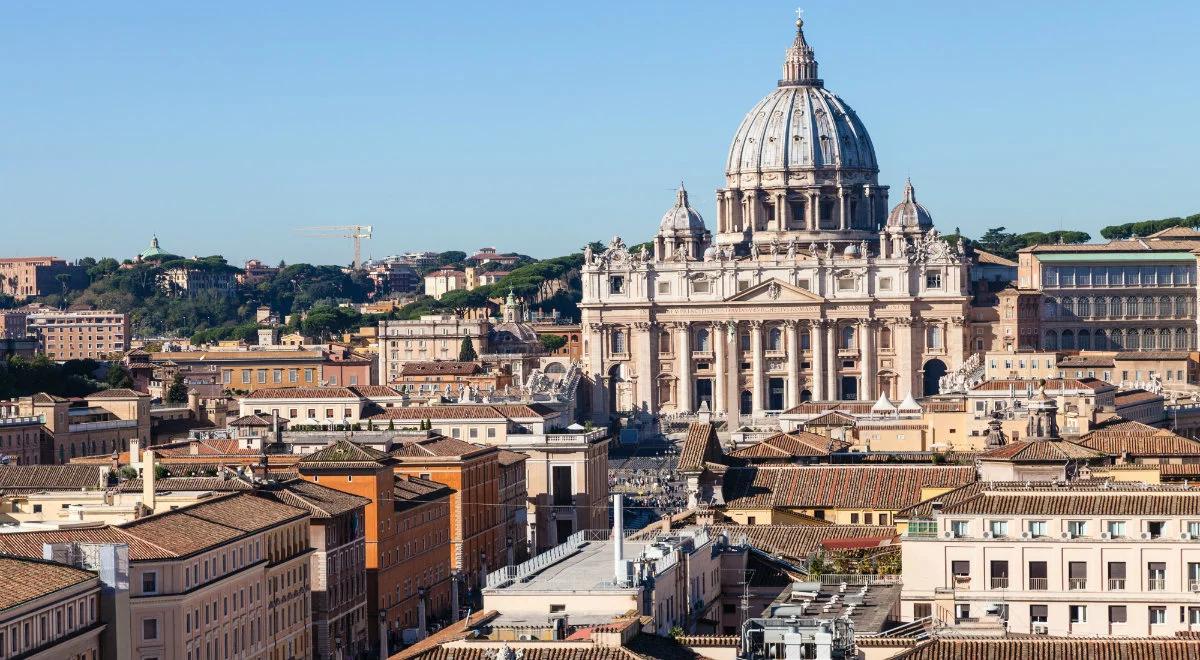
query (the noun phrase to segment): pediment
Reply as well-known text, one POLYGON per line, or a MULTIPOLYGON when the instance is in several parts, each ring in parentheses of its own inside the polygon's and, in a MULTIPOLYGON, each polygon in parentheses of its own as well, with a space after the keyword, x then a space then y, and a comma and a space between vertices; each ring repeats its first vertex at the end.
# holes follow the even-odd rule
POLYGON ((738 293, 726 299, 726 302, 772 303, 817 303, 825 301, 822 297, 807 290, 773 278, 738 293))

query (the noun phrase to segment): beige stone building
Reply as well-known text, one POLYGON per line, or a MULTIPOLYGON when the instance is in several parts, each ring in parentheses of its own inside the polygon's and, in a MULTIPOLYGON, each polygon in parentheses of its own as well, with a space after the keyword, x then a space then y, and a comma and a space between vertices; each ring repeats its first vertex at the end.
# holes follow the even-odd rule
POLYGON ((377 371, 380 384, 387 384, 398 378, 404 364, 408 362, 425 362, 458 359, 464 337, 469 339, 477 355, 486 352, 490 325, 486 319, 466 319, 453 315, 425 315, 416 321, 388 320, 380 321, 378 333, 378 349, 379 363, 377 371))
POLYGON ((467 278, 465 272, 451 269, 440 269, 424 274, 424 291, 426 295, 436 298, 440 298, 450 291, 467 288, 467 278))
POLYGON ((64 287, 78 289, 86 287, 88 280, 85 267, 69 264, 64 260, 54 257, 17 257, 15 258, 0 258, 0 294, 9 295, 20 301, 39 296, 63 292, 64 287))
POLYGON ((1174 486, 1146 486, 1142 484, 980 483, 961 488, 901 513, 908 522, 903 542, 903 572, 902 617, 907 620, 932 616, 949 623, 977 618, 989 611, 1000 614, 1010 632, 1068 636, 1172 636, 1179 632, 1200 629, 1200 490, 1174 486))
POLYGON ((128 316, 111 310, 83 311, 69 311, 45 310, 31 313, 28 318, 28 331, 39 338, 42 351, 52 359, 61 361, 86 358, 100 359, 130 350, 131 326, 128 316))
POLYGON ((40 660, 99 660, 101 656, 101 636, 106 626, 100 618, 100 583, 96 573, 55 562, 42 560, 38 558, 0 556, 0 575, 4 576, 5 588, 0 600, 0 658, 30 658, 40 660))
POLYGON ((675 204, 663 217, 651 251, 630 251, 618 237, 599 253, 585 248, 582 312, 585 365, 594 382, 591 407, 595 420, 636 410, 680 415, 706 407, 719 416, 761 417, 808 400, 873 400, 883 392, 894 400, 937 392, 940 377, 963 363, 969 303, 968 264, 961 245, 942 239, 908 183, 901 202, 888 212, 888 188, 880 184, 873 144, 858 116, 817 77, 817 63, 799 25, 778 87, 753 107, 735 133, 726 162, 725 187, 718 191, 715 232, 710 232, 681 186, 675 204))

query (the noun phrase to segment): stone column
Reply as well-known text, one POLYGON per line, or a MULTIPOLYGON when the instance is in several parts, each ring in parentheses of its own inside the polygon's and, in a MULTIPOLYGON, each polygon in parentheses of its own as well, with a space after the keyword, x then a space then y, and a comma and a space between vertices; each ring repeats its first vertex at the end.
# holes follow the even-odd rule
POLYGON ((946 348, 948 357, 952 360, 947 364, 948 372, 957 369, 965 360, 969 352, 965 332, 966 322, 963 316, 954 316, 949 319, 946 348))
POLYGON ((756 417, 762 417, 764 405, 764 398, 763 394, 764 386, 764 360, 762 340, 762 321, 755 320, 749 322, 751 343, 752 365, 752 414, 756 417))
POLYGON ((596 422, 606 422, 608 417, 607 403, 608 399, 605 383, 606 377, 604 354, 606 349, 604 345, 605 336, 603 323, 588 323, 588 371, 593 374, 592 401, 592 419, 596 422))
POLYGON ((812 372, 812 397, 815 402, 825 400, 824 351, 824 329, 827 319, 816 319, 810 325, 810 345, 812 372))
POLYGON ((860 325, 859 335, 860 345, 860 367, 861 379, 859 395, 859 399, 865 401, 871 401, 875 400, 876 360, 874 352, 875 342, 874 332, 877 324, 874 319, 865 319, 860 325))
POLYGON ((826 334, 827 367, 826 372, 826 386, 827 394, 830 400, 836 400, 838 397, 838 360, 837 353, 838 349, 837 334, 837 323, 831 320, 827 325, 825 330, 826 334))
POLYGON ((777 193, 777 205, 779 221, 779 225, 778 229, 782 231, 787 229, 791 222, 791 209, 787 202, 787 196, 786 192, 777 193))
POLYGON ((837 190, 839 206, 839 223, 840 229, 844 231, 847 230, 847 190, 843 187, 839 186, 837 190))
POLYGON ((729 349, 726 378, 727 410, 731 419, 736 420, 740 414, 740 351, 738 335, 739 328, 737 322, 731 321, 725 324, 725 340, 729 349))
POLYGON ((820 195, 819 191, 808 191, 809 205, 809 214, 809 229, 814 231, 819 229, 820 215, 819 200, 820 202, 820 195))
POLYGON ((635 406, 639 411, 653 412, 657 409, 655 399, 657 394, 655 385, 654 372, 654 324, 647 321, 638 321, 633 324, 633 335, 630 346, 636 365, 635 375, 637 379, 636 389, 635 406))
POLYGON ((896 357, 896 371, 898 375, 897 386, 897 397, 901 399, 910 393, 916 395, 913 389, 913 377, 914 370, 912 362, 913 344, 912 338, 913 328, 913 321, 911 317, 900 317, 895 320, 895 324, 893 328, 896 357))
POLYGON ((787 369, 788 375, 786 389, 786 408, 791 408, 799 404, 799 393, 801 388, 800 373, 800 358, 799 323, 793 319, 784 321, 787 356, 787 369))
POLYGON ((672 327, 677 331, 676 344, 678 368, 678 384, 676 390, 676 410, 680 412, 690 412, 692 408, 692 364, 690 338, 690 325, 686 322, 677 322, 672 327))
POLYGON ((713 323, 711 330, 711 340, 714 350, 713 413, 726 413, 726 385, 728 381, 727 372, 727 332, 724 323, 713 323))

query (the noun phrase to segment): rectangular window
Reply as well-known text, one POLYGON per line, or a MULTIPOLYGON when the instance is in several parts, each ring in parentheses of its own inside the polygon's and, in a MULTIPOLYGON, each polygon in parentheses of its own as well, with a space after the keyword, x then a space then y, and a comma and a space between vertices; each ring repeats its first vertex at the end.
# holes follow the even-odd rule
POLYGON ((970 573, 970 562, 965 560, 955 560, 951 562, 951 574, 955 577, 969 577, 970 573))
POLYGON ((1126 531, 1126 523, 1123 521, 1108 521, 1106 525, 1106 530, 1111 538, 1121 538, 1125 537, 1126 531))
POLYGON ((1074 538, 1086 536, 1086 521, 1067 521, 1067 532, 1074 538))
POLYGON ((250 384, 252 376, 250 370, 246 369, 243 369, 241 374, 242 376, 242 384, 250 384))
POLYGON ((968 533, 968 521, 961 520, 950 521, 950 529, 953 533, 955 537, 966 537, 968 533))
POLYGON ((1125 562, 1108 562, 1107 567, 1107 575, 1108 581, 1107 588, 1110 590, 1124 590, 1126 587, 1126 581, 1127 575, 1125 562))
POLYGON ((623 276, 609 276, 609 294, 623 294, 625 291, 625 280, 623 276))
POLYGON ((889 277, 881 277, 879 281, 879 289, 882 291, 891 291, 893 287, 893 278, 889 277))
POLYGON ((1110 605, 1108 609, 1109 615, 1109 623, 1118 624, 1122 624, 1127 622, 1127 608, 1123 605, 1110 605))
POLYGON ((142 640, 158 640, 158 619, 144 619, 143 622, 142 640))
POLYGON ((1148 612, 1149 624, 1166 624, 1166 608, 1162 606, 1150 606, 1148 612))
POLYGON ((1036 624, 1044 624, 1048 622, 1048 605, 1030 605, 1030 622, 1036 624))
POLYGON ((993 537, 998 538, 1004 538, 1007 534, 1007 521, 1000 521, 997 520, 989 522, 989 530, 993 537))
POLYGON ((1085 605, 1069 605, 1069 622, 1074 624, 1087 622, 1087 609, 1085 605))
POLYGON ((1046 529, 1047 525, 1046 521, 1029 521, 1027 524, 1027 531, 1032 537, 1037 538, 1044 537, 1046 534, 1046 529))
POLYGON ((158 592, 157 587, 157 573, 153 571, 147 571, 142 574, 142 594, 155 594, 158 592))
POLYGON ((926 274, 926 289, 942 289, 942 273, 932 272, 926 274))

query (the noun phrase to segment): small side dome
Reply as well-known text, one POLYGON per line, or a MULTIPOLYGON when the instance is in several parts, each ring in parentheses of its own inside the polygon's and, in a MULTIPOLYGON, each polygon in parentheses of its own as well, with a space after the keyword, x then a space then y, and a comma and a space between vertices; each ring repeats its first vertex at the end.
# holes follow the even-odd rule
POLYGON ((860 248, 855 243, 849 243, 843 250, 843 256, 846 258, 858 258, 860 255, 860 248))
POLYGON ((679 231, 705 231, 705 225, 702 217, 695 209, 690 206, 686 189, 685 189, 682 182, 677 192, 677 199, 675 205, 664 214, 660 223, 660 233, 673 233, 679 231))
POLYGON ((924 230, 933 228, 932 216, 927 209, 916 201, 915 192, 910 180, 906 180, 903 200, 890 211, 887 223, 888 227, 915 228, 924 230))

